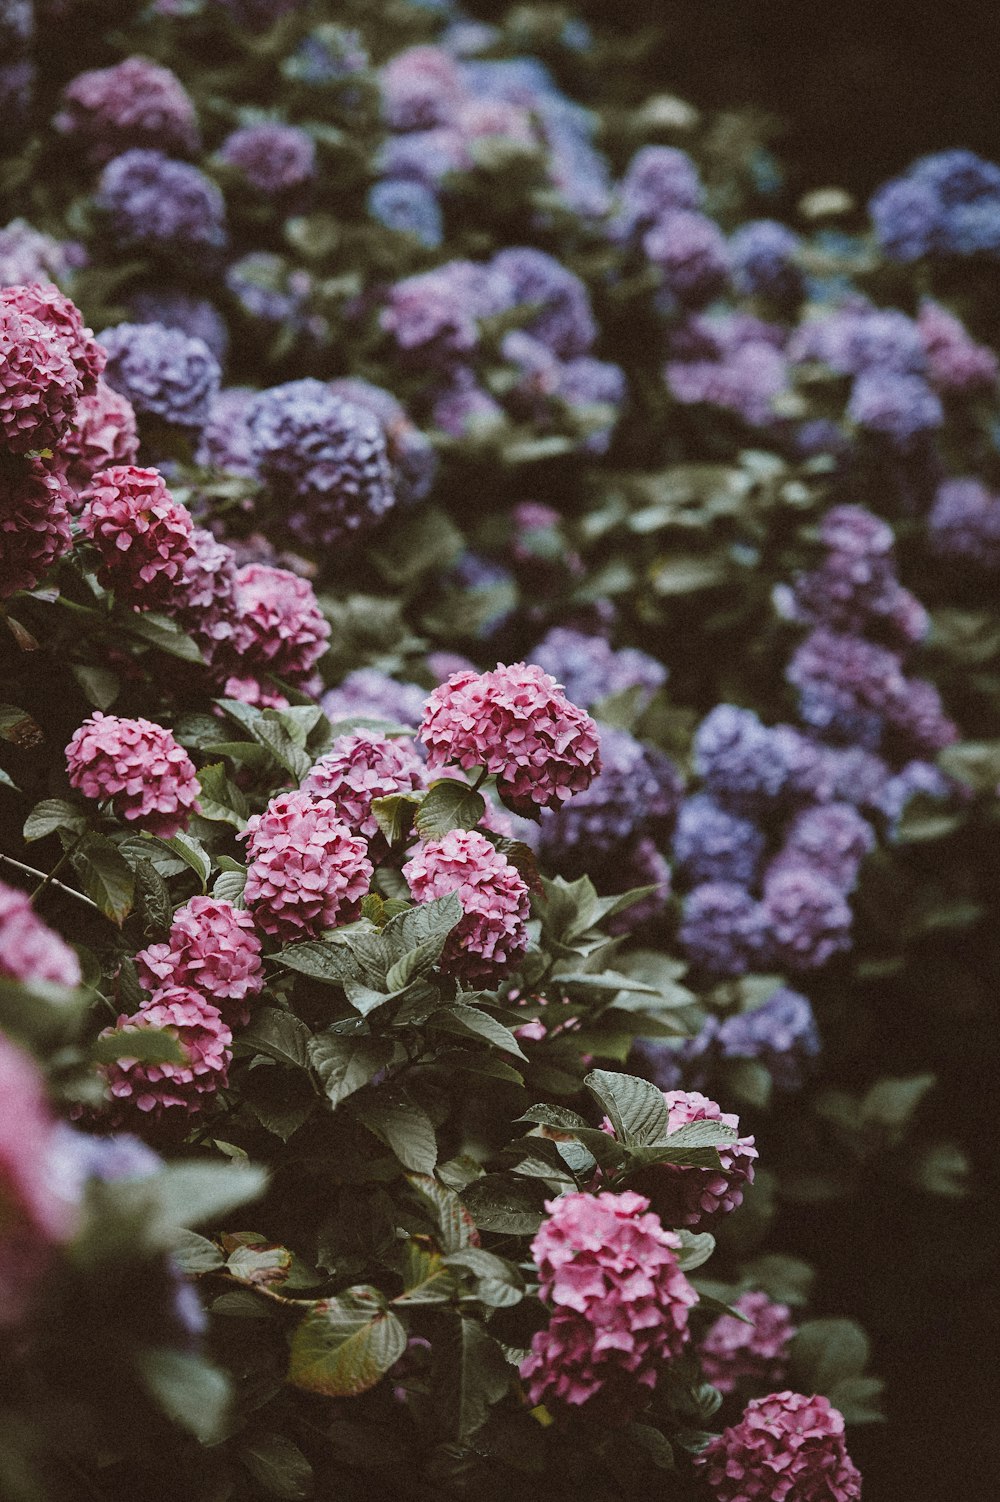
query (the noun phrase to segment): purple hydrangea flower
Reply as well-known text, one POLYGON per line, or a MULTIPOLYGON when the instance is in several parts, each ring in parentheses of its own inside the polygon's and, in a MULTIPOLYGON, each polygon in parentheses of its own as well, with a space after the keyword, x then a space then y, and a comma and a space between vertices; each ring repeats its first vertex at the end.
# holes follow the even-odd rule
POLYGON ((804 288, 804 277, 795 260, 802 246, 799 237, 784 225, 772 220, 760 220, 747 223, 731 239, 729 249, 734 282, 737 290, 744 295, 761 295, 780 303, 793 304, 801 298, 804 288))
POLYGON ((736 977, 758 967, 764 955, 767 926, 763 906, 741 885, 730 882, 707 882, 694 887, 684 900, 678 939, 686 958, 693 967, 716 977, 736 977))
POLYGON ((777 871, 805 865, 825 876, 831 883, 847 893, 854 888, 862 861, 875 847, 875 834, 870 824, 849 803, 831 802, 806 809, 796 816, 786 833, 782 849, 768 868, 768 881, 777 871))
POLYGON ((781 986, 760 1006, 728 1017, 718 1025, 715 1041, 719 1057, 756 1059, 766 1065, 777 1089, 791 1091, 799 1089, 821 1049, 821 1042, 811 1004, 805 995, 781 986))
POLYGON ((302 310, 312 284, 309 274, 301 269, 291 269, 283 257, 273 252, 255 251, 242 257, 227 268, 225 278, 227 288, 250 318, 273 324, 286 324, 294 328, 302 322, 302 310))
POLYGON ((530 659, 561 683, 571 701, 589 708, 603 700, 636 687, 642 689, 642 698, 647 704, 654 692, 666 682, 667 670, 655 659, 636 649, 614 650, 605 638, 558 626, 551 629, 530 655, 530 659))
POLYGON ((887 255, 896 260, 908 263, 927 255, 937 247, 942 231, 943 211, 939 196, 930 185, 907 178, 896 178, 882 185, 871 198, 868 207, 878 241, 887 255))
POLYGON ((261 196, 281 196, 302 187, 314 177, 316 169, 316 147, 311 137, 299 128, 282 123, 267 122, 237 129, 226 137, 218 153, 222 162, 240 174, 248 186, 261 196))
POLYGON ((102 164, 128 148, 148 147, 185 153, 196 151, 200 143, 195 108, 177 75, 142 56, 131 56, 111 67, 80 73, 64 90, 61 109, 52 122, 57 130, 82 142, 92 162, 102 164))
POLYGON ((413 235, 429 249, 435 249, 441 245, 443 238, 443 215, 437 195, 425 183, 400 178, 387 178, 374 185, 368 194, 367 207, 370 215, 388 228, 413 235))
POLYGON ((220 364, 225 360, 229 343, 228 329, 224 319, 213 303, 204 298, 193 295, 178 287, 154 287, 142 288, 130 297, 130 308, 133 322, 143 324, 158 324, 166 328, 178 330, 190 337, 202 339, 220 364))
POLYGON ((487 432, 504 421, 503 409, 485 389, 480 386, 471 372, 461 368, 455 372, 455 378, 438 393, 434 402, 431 415, 433 425, 451 438, 462 439, 480 432, 487 432))
POLYGON ((836 954, 849 948, 852 913, 841 889, 809 864, 781 868, 766 877, 761 907, 769 956, 784 968, 799 971, 821 968, 836 954))
POLYGON ((1000 167, 965 149, 951 149, 923 157, 914 162, 908 172, 912 179, 928 186, 936 192, 942 204, 947 208, 971 204, 982 199, 1000 198, 1000 167))
POLYGON ((525 330, 563 360, 586 355, 595 340, 597 331, 586 288, 579 278, 546 253, 527 247, 515 247, 501 252, 493 258, 492 267, 511 287, 510 305, 534 309, 525 330))
POLYGON ((74 270, 85 262, 85 251, 73 242, 61 242, 36 229, 23 219, 16 219, 0 230, 0 287, 47 282, 64 283, 74 270))
POLYGON ((767 841, 765 833, 753 822, 720 806, 709 794, 700 793, 686 799, 680 808, 673 843, 673 855, 685 878, 693 884, 712 882, 734 883, 749 888, 755 884, 761 868, 767 841))
POLYGON ((930 547, 937 555, 990 572, 1000 571, 1000 497, 992 493, 977 479, 965 477, 947 480, 939 488, 928 522, 930 547))
POLYGON ((109 355, 103 377, 106 383, 128 399, 138 414, 154 416, 181 428, 200 428, 207 419, 211 404, 219 389, 220 372, 217 360, 203 340, 157 323, 139 324, 122 323, 103 332, 98 339, 109 355))
POLYGON ((922 377, 871 369, 858 376, 854 383, 847 409, 847 416, 860 427, 884 437, 899 448, 906 448, 921 434, 943 424, 943 410, 939 397, 922 377))
POLYGON ((781 799, 795 798, 820 799, 829 796, 827 772, 822 749, 791 726, 764 727, 754 712, 725 704, 716 706, 699 726, 694 743, 695 768, 714 798, 726 807, 748 814, 781 799))
POLYGON ((437 472, 437 454, 429 439, 409 418, 403 405, 389 391, 357 378, 338 378, 328 383, 328 389, 341 398, 370 412, 382 428, 395 478, 398 501, 403 504, 411 504, 427 498, 437 472))
POLYGON ((370 411, 346 401, 323 383, 309 378, 280 385, 260 394, 250 410, 248 422, 255 469, 280 494, 292 494, 287 524, 294 537, 310 546, 325 548, 373 526, 395 503, 386 444, 380 424, 370 411))
POLYGON ((250 411, 259 393, 248 387, 231 387, 219 391, 210 403, 206 420, 202 429, 196 454, 197 464, 224 469, 250 478, 256 472, 248 421, 250 411))
POLYGON ((625 238, 648 228, 671 212, 696 210, 702 202, 703 192, 697 169, 691 158, 684 151, 664 146, 647 146, 640 149, 631 160, 620 187, 620 207, 614 223, 615 233, 625 238))
POLYGON ((457 356, 467 356, 479 343, 479 322, 511 306, 512 296, 509 280, 494 268, 468 261, 456 260, 396 283, 390 290, 387 303, 381 315, 381 325, 395 340, 401 349, 426 361, 452 363, 457 356))
POLYGON ((699 213, 677 210, 657 222, 643 237, 645 256, 662 271, 665 288, 682 307, 703 307, 726 288, 729 276, 729 259, 725 239, 715 221, 699 213))
POLYGON ((331 723, 356 718, 376 719, 395 724, 417 726, 422 718, 426 693, 414 684, 402 683, 373 668, 362 668, 349 673, 339 686, 328 691, 321 701, 324 712, 331 723))
POLYGON ((681 779, 670 760, 625 731, 604 727, 600 737, 602 770, 586 789, 577 793, 566 804, 542 817, 541 842, 545 857, 566 874, 585 868, 597 858, 608 854, 642 833, 655 838, 666 833, 675 814, 681 791, 681 779))
POLYGON ((877 806, 888 822, 890 833, 894 833, 909 802, 915 797, 921 796, 939 802, 949 801, 955 794, 954 784, 937 766, 930 762, 915 760, 908 762, 897 774, 886 780, 877 806))
POLYGON ((584 452, 600 455, 608 451, 619 410, 625 401, 627 385, 624 373, 618 365, 588 356, 582 356, 559 365, 556 372, 555 395, 567 405, 571 412, 593 407, 608 407, 613 409, 612 421, 591 429, 582 442, 584 452))
POLYGON ((218 188, 195 166, 170 159, 156 151, 135 148, 111 160, 101 173, 95 198, 100 209, 106 214, 111 234, 121 247, 203 254, 221 250, 226 242, 224 199, 218 188))

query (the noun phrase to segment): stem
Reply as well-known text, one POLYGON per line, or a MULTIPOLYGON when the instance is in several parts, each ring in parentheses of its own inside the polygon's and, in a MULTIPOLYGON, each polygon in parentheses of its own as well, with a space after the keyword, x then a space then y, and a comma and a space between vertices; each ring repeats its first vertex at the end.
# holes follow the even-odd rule
POLYGON ((487 768, 481 768, 478 776, 473 786, 473 791, 479 791, 489 774, 487 768))
POLYGON ((84 831, 66 848, 50 872, 45 876, 40 884, 31 894, 30 900, 35 903, 45 890, 47 886, 54 882, 54 878, 74 853, 83 839, 86 831, 84 831))
POLYGON ((5 854, 0 853, 0 861, 16 868, 24 873, 42 879, 42 887, 47 883, 91 908, 95 911, 99 911, 98 905, 85 895, 61 882, 51 879, 50 875, 44 872, 19 861, 5 854))

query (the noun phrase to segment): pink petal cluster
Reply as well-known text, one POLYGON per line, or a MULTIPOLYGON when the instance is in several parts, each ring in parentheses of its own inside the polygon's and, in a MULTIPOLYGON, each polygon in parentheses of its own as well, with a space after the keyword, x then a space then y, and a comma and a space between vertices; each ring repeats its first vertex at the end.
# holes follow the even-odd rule
POLYGON ((71 422, 82 392, 82 380, 64 340, 37 319, 0 305, 0 441, 11 453, 22 454, 46 448, 55 448, 71 422))
POLYGON ((361 898, 368 892, 373 872, 365 839, 353 834, 339 816, 334 802, 300 790, 276 795, 262 814, 252 816, 240 838, 246 840, 250 861, 244 897, 258 927, 286 942, 313 935, 354 918, 361 898))
POLYGON ((133 1016, 120 1015, 115 1029, 106 1029, 102 1036, 108 1036, 117 1031, 134 1032, 150 1029, 164 1030, 176 1037, 186 1057, 185 1063, 147 1063, 126 1056, 107 1066, 106 1072, 112 1098, 129 1103, 141 1112, 160 1115, 167 1109, 178 1108, 191 1113, 201 1108, 202 1100, 227 1084, 233 1037, 218 1008, 197 992, 182 984, 160 988, 133 1016))
MULTIPOLYGON (((54 462, 76 492, 84 491, 99 472, 113 467, 134 465, 138 455, 139 441, 135 413, 129 400, 99 379, 94 393, 82 397, 77 406, 72 425, 64 436, 54 462)), ((78 497, 69 509, 79 512, 84 497, 78 497)))
POLYGON ((225 678, 222 688, 222 697, 234 700, 262 709, 271 708, 288 708, 290 700, 268 682, 251 675, 243 675, 231 674, 225 678))
POLYGON ((626 1419, 640 1409, 657 1382, 662 1366, 680 1355, 688 1339, 688 1311, 698 1297, 678 1267, 679 1236, 664 1229, 643 1195, 572 1193, 545 1204, 549 1214, 532 1243, 531 1252, 539 1271, 540 1297, 555 1308, 547 1328, 534 1336, 531 1353, 520 1366, 532 1404, 578 1407, 595 1401, 614 1418, 626 1419))
POLYGON ((159 471, 125 464, 100 472, 95 476, 80 520, 84 534, 97 548, 101 556, 99 580, 135 609, 154 609, 172 602, 192 549, 192 520, 186 509, 173 500, 159 471))
POLYGON ((317 761, 302 784, 302 789, 334 802, 340 817, 353 833, 362 835, 370 840, 381 834, 372 809, 372 800, 396 794, 417 791, 425 785, 425 766, 412 744, 402 739, 390 739, 370 729, 336 737, 329 752, 317 761))
POLYGON ((67 492, 62 482, 38 461, 20 461, 0 469, 0 599, 21 590, 34 588, 53 563, 70 550, 71 540, 67 492))
POLYGON ((725 1430, 696 1459, 719 1502, 860 1502, 862 1478, 846 1452, 843 1417, 824 1396, 807 1396, 785 1391, 750 1401, 739 1423, 725 1430))
POLYGON ((790 1344, 796 1330, 789 1308, 785 1304, 773 1301, 762 1291, 748 1291, 734 1301, 733 1307, 753 1323, 747 1324, 731 1315, 723 1315, 709 1328, 700 1346, 701 1365, 705 1378, 726 1395, 746 1381, 768 1388, 785 1376, 790 1344))
MULTIPOLYGON (((74 1219, 73 1208, 58 1192, 58 1175, 53 1172, 56 1150, 54 1130, 41 1076, 32 1059, 0 1034, 0 1328, 12 1326, 24 1316, 50 1247, 70 1234, 74 1219)), ((8 959, 6 933, 3 942, 4 958, 8 959)))
POLYGON ((0 978, 25 982, 43 982, 72 987, 80 984, 81 974, 76 953, 52 930, 37 917, 26 894, 0 882, 0 978))
MULTIPOLYGON (((185 561, 176 586, 173 612, 177 620, 195 641, 207 662, 213 663, 227 652, 236 635, 235 599, 236 567, 232 549, 204 528, 194 528, 190 536, 191 552, 185 561)), ((242 697, 228 693, 227 697, 242 697)))
MULTIPOLYGON (((643 1190, 649 1194, 657 1212, 667 1224, 691 1227, 703 1225, 713 1217, 735 1210, 742 1201, 744 1186, 754 1182, 754 1161, 758 1156, 753 1137, 747 1136, 724 1143, 718 1147, 721 1169, 659 1164, 643 1171, 641 1182, 643 1190)), ((691 1122, 714 1121, 738 1130, 738 1115, 723 1112, 717 1103, 696 1091, 671 1090, 663 1094, 668 1110, 668 1132, 673 1133, 691 1122)))
POLYGON ((186 827, 191 813, 197 811, 198 781, 193 763, 168 729, 147 720, 106 715, 98 710, 76 730, 65 751, 70 784, 89 798, 101 800, 111 799, 117 816, 163 838, 171 838, 186 827))
POLYGON ((498 792, 518 813, 554 807, 588 787, 601 768, 597 727, 589 715, 569 701, 557 682, 540 668, 520 662, 484 673, 457 672, 430 694, 419 731, 420 738, 429 749, 432 769, 454 762, 466 769, 484 767, 497 778, 498 792))
POLYGON ((212 1000, 230 1026, 245 1025, 249 1018, 247 1000, 258 995, 264 985, 260 943, 250 914, 227 901, 198 894, 175 912, 167 941, 151 945, 134 956, 140 982, 153 993, 166 984, 185 987, 212 1000))
POLYGON ((237 571, 233 603, 238 621, 235 643, 236 651, 267 671, 296 684, 306 679, 328 646, 330 629, 308 581, 285 569, 252 562, 237 571))
POLYGON ((83 142, 93 163, 102 164, 131 147, 154 147, 164 151, 194 152, 200 143, 194 107, 179 79, 172 72, 141 56, 132 56, 111 67, 86 71, 72 80, 63 93, 62 107, 52 123, 64 134, 75 136, 83 142))
POLYGON ((95 392, 107 358, 105 351, 95 338, 92 330, 86 328, 77 306, 53 284, 34 282, 8 287, 0 291, 0 313, 11 311, 36 320, 61 340, 80 379, 81 396, 89 396, 95 392))
POLYGON ((1000 373, 997 357, 991 349, 974 341, 960 320, 941 305, 929 299, 922 302, 917 319, 917 326, 927 359, 927 373, 930 384, 943 394, 962 393, 989 388, 995 384, 1000 373))
POLYGON ((527 948, 527 922, 531 908, 528 889, 518 870, 480 832, 458 829, 419 846, 402 870, 415 900, 420 904, 454 892, 458 894, 464 915, 448 937, 440 961, 442 971, 474 984, 493 984, 515 965, 527 948))

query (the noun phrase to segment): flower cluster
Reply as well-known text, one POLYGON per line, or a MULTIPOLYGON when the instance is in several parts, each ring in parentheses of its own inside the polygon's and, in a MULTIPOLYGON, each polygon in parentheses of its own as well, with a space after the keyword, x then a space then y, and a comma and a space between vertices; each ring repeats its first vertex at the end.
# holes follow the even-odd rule
POLYGON ((808 1397, 785 1390, 750 1402, 740 1422, 712 1441, 696 1459, 719 1502, 811 1502, 822 1497, 833 1502, 859 1502, 861 1495, 860 1475, 846 1452, 843 1416, 823 1397, 808 1397))
POLYGON ((103 332, 100 338, 108 359, 105 377, 107 384, 126 397, 139 417, 149 416, 183 429, 199 429, 207 419, 211 403, 218 390, 220 378, 218 361, 203 339, 190 336, 178 328, 169 328, 155 322, 143 323, 123 323, 103 332))
POLYGON ((157 1063, 124 1055, 105 1069, 112 1101, 145 1114, 161 1115, 172 1108, 191 1113, 201 1110, 206 1100, 227 1084, 233 1036, 217 1008, 199 992, 183 984, 162 986, 133 1016, 120 1015, 115 1029, 106 1029, 104 1037, 115 1031, 127 1034, 160 1029, 175 1038, 184 1057, 182 1062, 165 1061, 157 1063))
POLYGON ((455 892, 462 906, 463 916, 449 936, 440 962, 444 971, 472 984, 492 984, 512 969, 527 949, 528 889, 518 870, 478 831, 454 830, 439 839, 423 842, 402 869, 414 899, 422 903, 455 892))
POLYGON ((695 1227, 703 1226, 714 1218, 735 1210, 742 1202, 744 1187, 754 1182, 754 1160, 759 1156, 752 1136, 738 1137, 739 1120, 735 1114, 723 1112, 717 1103, 696 1091, 671 1090, 663 1093, 668 1112, 668 1133, 675 1132, 692 1122, 713 1121, 731 1130, 732 1136, 719 1146, 720 1169, 659 1164, 643 1172, 637 1180, 658 1214, 668 1224, 695 1227))
POLYGON ((75 731, 66 749, 66 761, 70 784, 90 799, 111 800, 117 816, 163 838, 170 838, 185 828, 192 813, 197 811, 198 781, 191 759, 166 728, 142 718, 130 719, 96 712, 75 731))
POLYGON ((131 147, 153 147, 187 153, 198 149, 199 135, 194 107, 177 75, 143 57, 133 56, 112 67, 92 70, 77 75, 63 92, 61 107, 53 123, 58 131, 79 141, 92 161, 101 164, 131 147))
POLYGON ((373 870, 364 839, 351 833, 338 814, 337 806, 330 800, 302 791, 280 794, 272 798, 264 812, 253 816, 239 838, 246 840, 249 863, 244 897, 258 927, 285 942, 319 934, 322 930, 351 920, 370 885, 373 870))
POLYGON ((35 460, 13 467, 0 469, 0 600, 20 590, 35 588, 52 564, 69 551, 71 540, 69 514, 70 495, 61 480, 35 460))
POLYGON ((126 465, 106 470, 94 476, 80 519, 82 531, 100 553, 100 581, 135 609, 155 609, 174 600, 192 552, 192 522, 188 511, 173 500, 158 470, 126 465))
POLYGON ((743 1318, 723 1314, 710 1328, 701 1341, 699 1353, 706 1378, 724 1394, 730 1394, 746 1383, 771 1388, 785 1376, 790 1343, 795 1333, 795 1327, 788 1306, 772 1300, 764 1293, 752 1291, 739 1295, 732 1306, 743 1318))
POLYGON ((401 739, 391 740, 373 731, 362 730, 336 739, 328 752, 316 762, 301 786, 303 791, 314 793, 335 805, 339 816, 352 832, 371 840, 379 835, 379 825, 371 807, 374 800, 421 789, 425 781, 425 765, 411 744, 401 739))
POLYGON ((655 1386, 664 1365, 680 1354, 688 1340, 688 1312, 698 1296, 678 1268, 679 1236, 664 1229, 643 1195, 573 1193, 546 1204, 549 1215, 532 1243, 531 1252, 539 1271, 540 1297, 554 1309, 547 1327, 533 1337, 531 1353, 520 1366, 533 1404, 543 1403, 555 1410, 593 1404, 625 1418, 639 1409, 655 1386))
POLYGON ((244 1025, 248 1017, 245 1003, 261 991, 263 984, 260 942, 249 914, 223 899, 195 896, 174 914, 167 941, 148 946, 134 957, 140 981, 153 993, 163 986, 182 987, 201 994, 217 1006, 229 1025, 244 1025))
POLYGON ((77 955, 58 935, 37 917, 26 894, 0 881, 0 975, 6 979, 29 983, 37 981, 72 987, 80 984, 81 972, 77 955))

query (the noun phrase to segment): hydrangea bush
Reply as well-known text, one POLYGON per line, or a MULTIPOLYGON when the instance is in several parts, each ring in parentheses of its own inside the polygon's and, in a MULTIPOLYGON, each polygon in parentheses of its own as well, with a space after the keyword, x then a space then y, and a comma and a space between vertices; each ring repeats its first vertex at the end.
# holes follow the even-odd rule
MULTIPOLYGON (((297 6, 273 0, 159 0, 139 11, 37 0, 10 34, 12 129, 0 166, 10 223, 0 230, 0 1329, 0 1490, 17 1502, 112 1494, 214 1501, 366 1495, 854 1501, 861 1485, 845 1441, 879 1465, 879 1391, 859 1313, 875 1324, 878 1358, 901 1373, 921 1318, 887 1315, 901 1263, 861 1243, 873 1202, 891 1207, 893 1236, 915 1257, 929 1216, 966 1225, 982 1161, 990 1052, 978 1044, 996 953, 997 575, 1000 550, 996 316, 988 290, 1000 249, 1000 169, 962 150, 923 158, 861 205, 832 190, 791 203, 756 122, 642 94, 626 38, 546 5, 483 21, 450 4, 297 6)), ((943 1301, 944 1277, 928 1272, 914 1307, 943 1301)))

